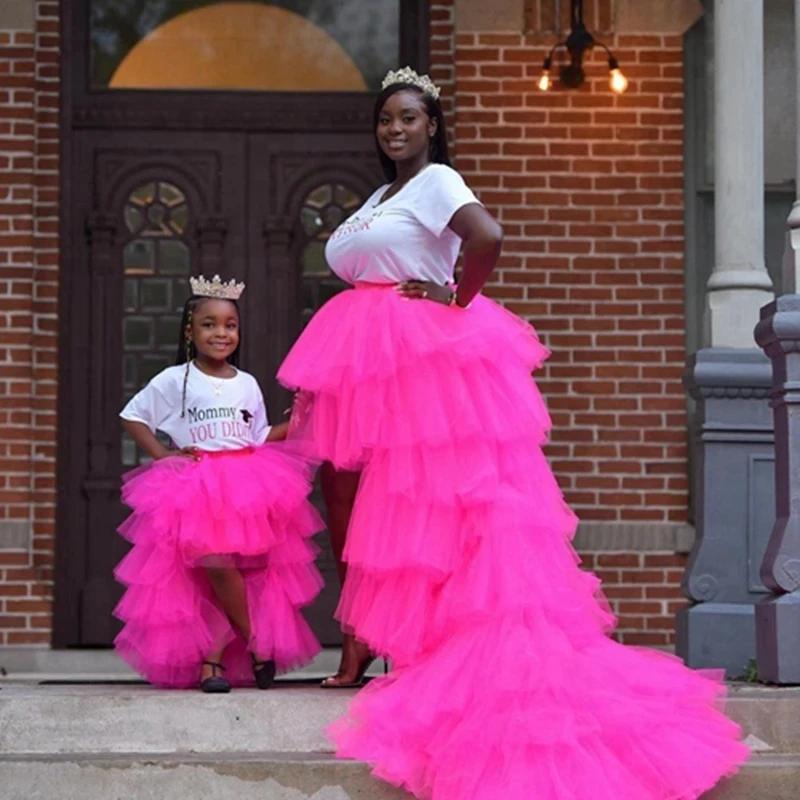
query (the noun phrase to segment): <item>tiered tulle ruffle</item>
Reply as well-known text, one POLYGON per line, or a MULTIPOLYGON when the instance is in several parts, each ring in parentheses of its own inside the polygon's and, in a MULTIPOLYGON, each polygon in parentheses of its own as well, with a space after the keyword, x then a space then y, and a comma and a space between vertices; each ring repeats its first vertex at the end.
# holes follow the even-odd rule
POLYGON ((336 296, 312 320, 278 375, 287 386, 303 388, 293 435, 341 469, 363 469, 345 552, 349 572, 337 613, 344 627, 395 664, 395 672, 368 685, 330 732, 339 756, 370 761, 377 776, 431 800, 587 800, 692 800, 747 758, 737 726, 721 713, 721 676, 693 673, 673 657, 617 644, 606 635, 615 623, 595 576, 583 571, 569 542, 577 526, 541 451, 550 422, 530 374, 548 355, 532 328, 490 301, 479 297, 467 312, 421 301, 405 302, 389 288, 365 287, 336 296))
POLYGON ((146 678, 157 685, 181 688, 198 684, 200 664, 212 652, 227 646, 225 657, 226 675, 234 684, 248 685, 254 682, 248 648, 262 657, 272 656, 280 673, 302 665, 317 655, 319 645, 299 610, 314 599, 323 583, 314 563, 316 549, 309 538, 325 526, 308 499, 311 469, 307 461, 296 454, 293 447, 273 442, 250 451, 206 454, 197 462, 182 457, 166 458, 124 476, 123 499, 134 511, 119 530, 134 546, 114 572, 127 589, 114 613, 126 624, 114 642, 120 655, 146 678), (245 579, 252 633, 249 644, 236 634, 212 592, 202 566, 237 566, 245 579))

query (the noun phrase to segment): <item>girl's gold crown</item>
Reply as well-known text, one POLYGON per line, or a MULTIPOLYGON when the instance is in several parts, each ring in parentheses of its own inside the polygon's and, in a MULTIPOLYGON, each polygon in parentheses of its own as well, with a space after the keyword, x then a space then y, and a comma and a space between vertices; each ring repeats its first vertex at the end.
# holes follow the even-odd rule
POLYGON ((202 276, 189 278, 193 295, 198 296, 230 300, 238 300, 242 293, 245 287, 245 283, 237 283, 232 279, 226 283, 222 282, 219 275, 214 275, 213 279, 209 281, 202 276))
POLYGON ((405 67, 399 70, 388 72, 382 83, 382 90, 391 85, 400 83, 412 85, 420 89, 423 93, 432 96, 435 100, 439 100, 440 90, 432 81, 428 75, 419 75, 416 71, 409 67, 405 67))

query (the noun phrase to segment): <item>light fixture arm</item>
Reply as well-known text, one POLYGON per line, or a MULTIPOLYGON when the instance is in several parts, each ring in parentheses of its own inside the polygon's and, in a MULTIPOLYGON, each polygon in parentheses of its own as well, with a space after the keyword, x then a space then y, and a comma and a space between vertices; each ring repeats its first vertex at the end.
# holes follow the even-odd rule
POLYGON ((552 86, 551 72, 553 57, 558 49, 563 48, 569 53, 570 63, 561 67, 560 72, 561 83, 568 88, 577 88, 585 82, 585 75, 582 64, 586 51, 598 46, 604 50, 608 58, 609 69, 612 73, 611 89, 617 93, 623 93, 628 85, 627 79, 622 75, 617 60, 607 45, 596 40, 583 22, 583 0, 571 0, 571 29, 566 39, 553 46, 543 63, 543 74, 538 87, 546 91, 552 86))
POLYGON ((550 70, 552 65, 552 61, 555 54, 558 49, 562 48, 566 48, 566 40, 556 43, 552 48, 549 53, 545 58, 543 64, 543 69, 550 70))

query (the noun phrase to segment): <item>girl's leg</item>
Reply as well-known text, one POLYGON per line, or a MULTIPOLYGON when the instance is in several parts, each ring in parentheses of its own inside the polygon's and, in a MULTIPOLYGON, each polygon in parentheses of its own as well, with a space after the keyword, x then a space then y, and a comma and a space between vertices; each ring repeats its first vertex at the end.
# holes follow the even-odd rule
MULTIPOLYGON (((246 583, 243 575, 238 569, 231 567, 206 567, 205 570, 214 593, 231 623, 244 639, 247 646, 251 648, 252 627, 249 612, 246 583)), ((250 648, 253 665, 254 676, 259 689, 266 689, 271 686, 275 676, 275 664, 272 654, 265 655, 250 648)))
MULTIPOLYGON (((331 463, 327 462, 322 465, 320 473, 322 491, 327 513, 328 529, 333 553, 341 585, 343 586, 346 578, 347 566, 342 556, 346 542, 347 531, 360 479, 360 472, 337 471, 331 463)), ((352 635, 345 634, 343 638, 341 663, 337 675, 324 681, 328 686, 355 681, 358 674, 360 665, 370 656, 366 646, 356 641, 352 635)))
POLYGON ((221 606, 231 623, 249 645, 251 634, 251 627, 245 581, 240 571, 232 567, 206 567, 205 571, 213 591, 221 606))
MULTIPOLYGON (((221 663, 224 654, 224 650, 220 650, 206 656, 206 662, 217 663, 221 663)), ((201 678, 201 682, 206 679, 212 677, 214 674, 214 669, 207 663, 202 664, 201 678)))

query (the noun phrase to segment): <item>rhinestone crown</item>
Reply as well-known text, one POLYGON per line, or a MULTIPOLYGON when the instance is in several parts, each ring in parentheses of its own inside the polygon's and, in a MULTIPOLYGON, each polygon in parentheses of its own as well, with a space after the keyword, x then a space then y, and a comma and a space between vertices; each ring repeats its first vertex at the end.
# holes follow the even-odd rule
POLYGON ((429 95, 438 100, 440 94, 440 90, 432 81, 428 75, 419 75, 416 71, 409 67, 405 67, 399 70, 388 72, 382 83, 382 89, 386 89, 388 86, 399 83, 410 84, 422 90, 424 94, 429 95))
POLYGON ((237 283, 232 279, 226 283, 222 282, 219 275, 214 275, 213 279, 209 281, 202 276, 189 278, 193 295, 199 296, 231 300, 238 300, 242 293, 245 287, 245 283, 237 283))

